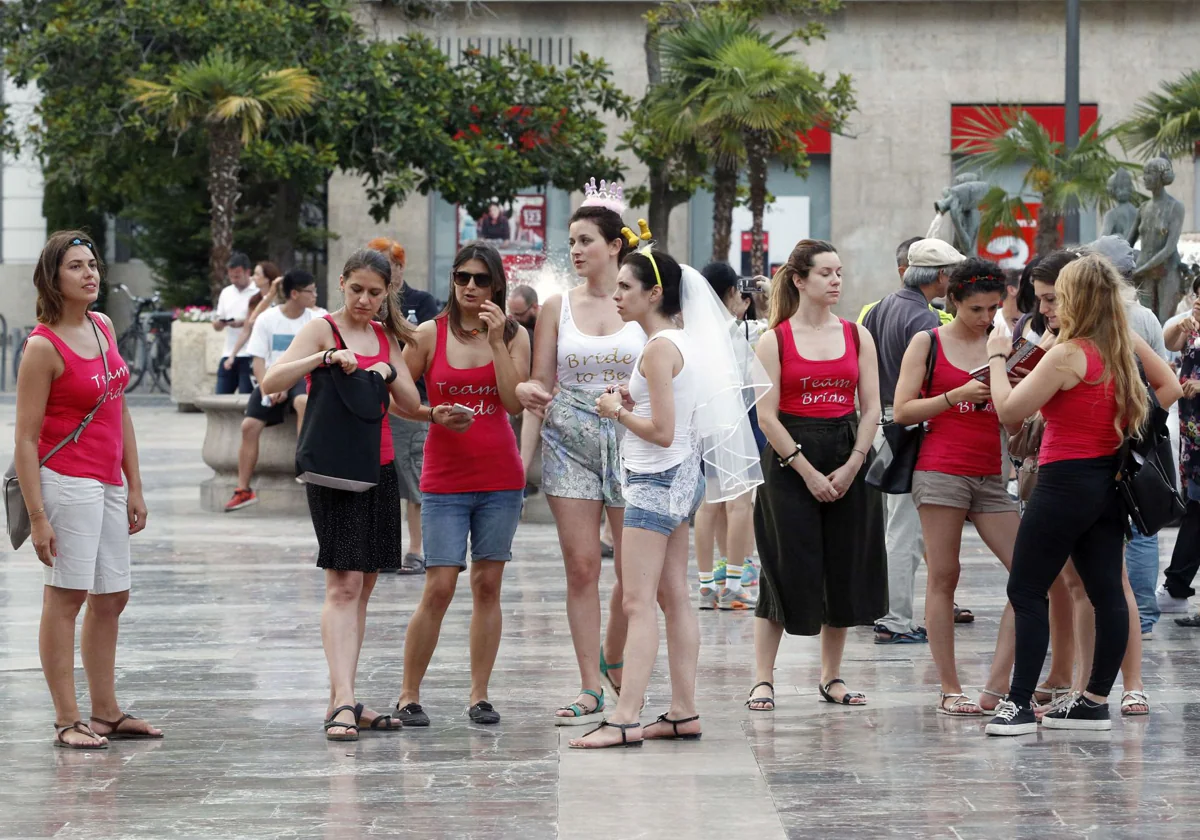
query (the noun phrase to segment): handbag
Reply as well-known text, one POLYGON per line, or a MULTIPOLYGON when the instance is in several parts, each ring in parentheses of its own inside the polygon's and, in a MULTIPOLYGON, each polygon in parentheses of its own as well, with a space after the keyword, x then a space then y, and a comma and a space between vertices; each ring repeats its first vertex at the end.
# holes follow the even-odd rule
POLYGON ((1150 411, 1140 438, 1126 437, 1119 454, 1116 482, 1130 519, 1142 535, 1151 536, 1182 518, 1186 510, 1186 505, 1176 486, 1173 475, 1173 456, 1168 428, 1168 412, 1161 406, 1152 388, 1147 384, 1150 411))
POLYGON ((1026 419, 1018 433, 1010 437, 1008 446, 1009 454, 1015 460, 1021 462, 1017 465, 1018 501, 1027 502, 1031 497, 1033 489, 1036 485, 1039 467, 1038 456, 1045 426, 1045 419, 1038 413, 1026 419))
MULTIPOLYGON (((13 549, 18 550, 31 535, 31 521, 20 486, 14 458, 3 476, 6 519, 6 529, 13 549)), ((43 467, 49 460, 69 443, 78 441, 83 432, 92 421, 100 408, 107 399, 109 375, 110 375, 106 353, 94 319, 89 315, 100 351, 100 355, 105 373, 104 386, 96 404, 73 431, 50 450, 39 462, 39 469, 43 467)))
MULTIPOLYGON (((382 422, 387 413, 390 399, 387 385, 380 375, 360 369, 348 375, 338 366, 316 368, 312 373, 306 412, 296 448, 296 468, 298 481, 351 492, 363 492, 377 485, 380 479, 382 422)), ((340 349, 346 348, 337 327, 333 325, 335 339, 340 349)))
MULTIPOLYGON (((908 427, 889 421, 882 425, 882 432, 886 443, 868 470, 865 479, 867 484, 886 494, 906 494, 911 492, 912 482, 920 446, 925 433, 925 424, 921 423, 908 427)), ((927 394, 931 390, 936 358, 938 339, 935 330, 927 330, 931 342, 926 364, 926 375, 922 393, 927 394)))

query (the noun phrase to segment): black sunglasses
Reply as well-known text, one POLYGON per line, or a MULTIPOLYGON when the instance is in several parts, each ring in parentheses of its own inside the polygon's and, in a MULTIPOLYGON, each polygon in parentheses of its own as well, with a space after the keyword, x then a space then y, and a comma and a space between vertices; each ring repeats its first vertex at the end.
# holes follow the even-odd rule
POLYGON ((459 286, 465 287, 473 280, 477 288, 490 288, 492 285, 492 278, 490 273, 474 273, 462 271, 454 271, 452 275, 453 282, 459 286))

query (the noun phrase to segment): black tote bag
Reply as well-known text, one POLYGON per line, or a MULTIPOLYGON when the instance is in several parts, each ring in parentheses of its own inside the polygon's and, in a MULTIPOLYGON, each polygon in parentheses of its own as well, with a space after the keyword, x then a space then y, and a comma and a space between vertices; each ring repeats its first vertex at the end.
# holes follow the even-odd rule
MULTIPOLYGON (((906 494, 911 492, 913 476, 921 443, 925 433, 925 424, 921 423, 908 427, 892 422, 883 423, 882 430, 891 458, 886 457, 882 451, 870 466, 865 479, 867 484, 886 494, 906 494)), ((938 339, 935 330, 927 330, 931 343, 928 357, 925 381, 922 396, 928 396, 931 389, 937 353, 938 339)))
MULTIPOLYGON (((362 369, 348 375, 337 365, 316 368, 312 373, 306 412, 296 450, 297 478, 302 482, 353 492, 362 492, 379 484, 382 424, 390 403, 389 389, 382 376, 362 369)), ((328 319, 339 349, 345 349, 346 345, 332 319, 328 319)))
POLYGON ((1120 451, 1120 466, 1116 481, 1128 514, 1140 533, 1151 537, 1163 528, 1176 523, 1182 518, 1186 510, 1186 503, 1176 488, 1172 447, 1168 427, 1168 411, 1161 406, 1153 389, 1149 384, 1139 362, 1139 368, 1148 396, 1150 410, 1140 438, 1127 437, 1120 451))

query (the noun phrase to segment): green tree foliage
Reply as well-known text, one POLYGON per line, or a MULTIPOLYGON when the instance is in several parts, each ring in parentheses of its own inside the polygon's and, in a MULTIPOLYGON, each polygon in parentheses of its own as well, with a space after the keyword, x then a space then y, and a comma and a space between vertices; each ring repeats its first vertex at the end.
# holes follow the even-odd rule
POLYGON ((1108 206, 1107 180, 1117 169, 1123 167, 1137 169, 1137 165, 1121 161, 1108 150, 1119 129, 1101 130, 1099 120, 1081 135, 1077 147, 1068 151, 1063 142, 1054 140, 1046 129, 1026 111, 1015 107, 997 110, 981 110, 978 116, 967 119, 954 138, 956 154, 971 155, 971 166, 990 173, 1018 164, 1027 166, 1020 193, 1010 197, 1002 187, 993 187, 983 200, 980 239, 985 242, 997 227, 1017 229, 1019 220, 1033 216, 1024 199, 1039 196, 1041 203, 1038 215, 1034 254, 1043 255, 1062 246, 1061 221, 1071 207, 1108 206))
POLYGON ((1150 93, 1139 101, 1131 118, 1118 126, 1118 135, 1126 151, 1133 150, 1143 158, 1161 156, 1169 159, 1193 156, 1200 141, 1200 70, 1192 70, 1175 80, 1161 83, 1159 92, 1150 93))
MULTIPOLYGON (((7 72, 18 85, 36 84, 41 94, 31 132, 22 138, 42 161, 49 196, 70 196, 80 214, 118 215, 135 222, 136 251, 156 269, 168 298, 174 303, 197 303, 208 283, 208 139, 203 132, 170 133, 133 103, 124 82, 131 77, 162 80, 186 62, 198 62, 219 46, 233 59, 262 62, 270 68, 301 67, 320 82, 321 103, 305 116, 270 121, 241 151, 243 197, 234 229, 233 247, 289 267, 305 243, 322 243, 321 210, 328 176, 339 168, 362 176, 373 215, 381 220, 413 191, 438 193, 476 209, 542 183, 575 188, 589 175, 619 176, 617 161, 604 155, 605 138, 597 112, 627 113, 628 100, 611 85, 605 64, 583 56, 569 68, 545 68, 520 52, 489 58, 472 53, 456 64, 419 33, 388 42, 372 39, 355 21, 350 0, 14 0, 0 5, 0 42, 7 72)), ((412 15, 440 12, 443 2, 393 4, 412 15)), ((56 198, 56 219, 70 214, 56 198)), ((10 146, 17 137, 10 129, 0 140, 10 146)))

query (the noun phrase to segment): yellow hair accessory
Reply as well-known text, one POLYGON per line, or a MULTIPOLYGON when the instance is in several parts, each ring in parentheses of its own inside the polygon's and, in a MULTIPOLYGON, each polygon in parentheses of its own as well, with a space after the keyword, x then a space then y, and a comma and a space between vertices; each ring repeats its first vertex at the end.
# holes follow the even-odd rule
POLYGON ((646 219, 638 219, 640 234, 636 234, 628 227, 623 227, 621 231, 629 247, 649 260, 655 273, 657 285, 662 286, 660 273, 652 252, 652 235, 646 219), (640 242, 646 243, 639 247, 640 242))

